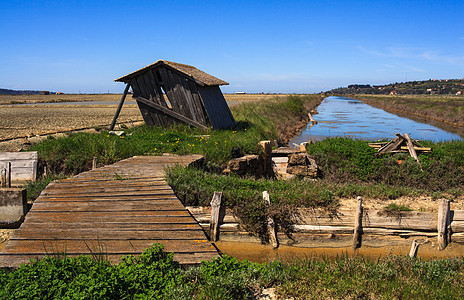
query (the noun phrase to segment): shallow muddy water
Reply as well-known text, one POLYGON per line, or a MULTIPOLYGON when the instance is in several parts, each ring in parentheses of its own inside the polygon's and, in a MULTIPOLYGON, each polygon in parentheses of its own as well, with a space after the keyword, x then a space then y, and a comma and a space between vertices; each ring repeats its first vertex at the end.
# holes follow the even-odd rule
POLYGON ((350 137, 372 141, 383 139, 394 139, 396 131, 401 134, 408 133, 414 139, 423 140, 442 141, 462 139, 459 135, 444 130, 429 124, 419 122, 387 112, 381 109, 375 108, 366 104, 359 100, 342 97, 331 96, 324 99, 320 106, 317 109, 318 113, 312 116, 318 124, 311 123, 297 136, 288 142, 290 145, 299 144, 303 142, 319 140, 330 137, 350 137))
MULTIPOLYGON (((225 242, 219 241, 215 243, 220 252, 236 258, 241 261, 245 260, 262 263, 277 260, 288 262, 298 259, 310 259, 314 258, 321 259, 334 259, 338 257, 350 257, 359 256, 372 259, 394 255, 405 256, 409 254, 410 246, 406 246, 364 247, 360 247, 355 253, 351 247, 341 248, 306 248, 281 245, 278 249, 274 250, 271 246, 255 243, 225 242)), ((418 247, 418 257, 425 259, 447 258, 460 257, 464 257, 464 246, 457 244, 450 244, 444 251, 438 251, 436 246, 432 243, 428 243, 418 247)))

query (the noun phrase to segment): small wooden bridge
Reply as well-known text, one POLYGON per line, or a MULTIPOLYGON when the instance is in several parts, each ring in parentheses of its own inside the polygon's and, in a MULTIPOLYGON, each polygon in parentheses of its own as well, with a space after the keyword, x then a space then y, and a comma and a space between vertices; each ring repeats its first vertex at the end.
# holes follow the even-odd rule
POLYGON ((207 239, 202 229, 178 199, 164 179, 164 167, 177 164, 187 165, 201 158, 199 155, 181 156, 142 156, 130 158, 114 164, 83 173, 68 179, 60 180, 49 185, 36 200, 21 226, 14 234, 0 254, 0 267, 17 267, 35 258, 65 254, 67 256, 92 255, 100 255, 116 264, 122 256, 139 254, 154 243, 163 243, 165 251, 174 253, 174 259, 184 265, 199 264, 201 260, 219 257, 218 251, 207 239))

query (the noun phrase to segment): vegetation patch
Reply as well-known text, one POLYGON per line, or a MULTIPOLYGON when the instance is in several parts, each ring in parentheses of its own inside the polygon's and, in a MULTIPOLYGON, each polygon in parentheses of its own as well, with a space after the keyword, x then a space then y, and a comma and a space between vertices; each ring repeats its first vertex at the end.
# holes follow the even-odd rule
POLYGON ((8 271, 0 269, 0 298, 5 299, 258 299, 262 289, 271 287, 276 289, 277 295, 282 298, 311 299, 358 298, 381 299, 460 299, 464 297, 464 259, 447 259, 426 261, 406 257, 394 256, 373 261, 368 259, 343 257, 332 260, 316 258, 283 263, 278 261, 267 263, 240 262, 236 259, 228 256, 204 262, 199 266, 184 270, 172 258, 172 254, 165 253, 161 245, 154 245, 138 257, 129 256, 122 259, 118 265, 112 265, 107 261, 84 256, 76 258, 62 257, 52 257, 32 262, 17 269, 8 271))
POLYGON ((309 110, 315 108, 322 100, 320 95, 306 95, 304 96, 291 96, 246 104, 232 107, 232 112, 237 123, 235 129, 225 130, 210 130, 204 132, 186 125, 179 125, 168 128, 142 126, 126 130, 126 136, 109 135, 106 131, 97 134, 85 133, 76 133, 60 138, 49 138, 31 147, 30 151, 38 151, 41 167, 47 166, 48 170, 55 174, 76 174, 90 169, 93 157, 97 157, 99 164, 111 164, 117 161, 136 155, 159 155, 163 153, 170 153, 182 155, 195 153, 204 155, 207 161, 217 164, 223 164, 232 158, 232 153, 257 153, 259 148, 255 147, 259 141, 265 139, 274 139, 283 141, 288 135, 288 128, 301 121, 307 120, 307 114, 309 110))
POLYGON ((315 158, 322 171, 323 180, 328 182, 344 184, 363 183, 390 186, 400 188, 420 189, 425 190, 430 194, 436 191, 449 191, 454 193, 456 189, 461 190, 464 185, 464 141, 454 141, 434 143, 425 141, 421 142, 426 147, 432 147, 431 153, 418 155, 423 171, 414 159, 410 157, 408 153, 399 153, 392 155, 385 155, 379 156, 373 148, 369 147, 366 141, 357 140, 346 138, 331 138, 311 144, 309 151, 315 158))
POLYGON ((265 239, 267 232, 267 216, 272 216, 284 231, 288 230, 290 223, 290 216, 296 214, 296 207, 323 208, 332 213, 336 212, 338 202, 335 198, 333 192, 323 185, 319 185, 313 182, 300 180, 274 180, 247 178, 241 178, 237 176, 225 176, 190 167, 185 168, 180 166, 167 169, 166 174, 166 179, 184 205, 197 206, 209 206, 214 191, 222 191, 223 195, 222 202, 225 207, 230 208, 240 219, 245 229, 265 239), (262 191, 269 191, 272 206, 268 207, 263 203, 262 191))

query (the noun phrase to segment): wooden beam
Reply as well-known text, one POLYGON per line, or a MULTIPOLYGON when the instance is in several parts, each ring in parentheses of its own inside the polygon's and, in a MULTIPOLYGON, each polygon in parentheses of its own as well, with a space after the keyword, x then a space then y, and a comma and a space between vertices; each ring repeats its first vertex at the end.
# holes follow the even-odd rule
POLYGON ((116 112, 111 124, 110 128, 109 129, 110 131, 114 129, 116 122, 117 119, 119 115, 126 97, 130 86, 130 80, 126 85, 126 87, 122 96, 116 112))
POLYGON ((205 130, 209 129, 207 127, 197 122, 186 117, 160 105, 146 99, 142 97, 135 97, 136 100, 160 112, 171 117, 180 121, 196 127, 205 130))

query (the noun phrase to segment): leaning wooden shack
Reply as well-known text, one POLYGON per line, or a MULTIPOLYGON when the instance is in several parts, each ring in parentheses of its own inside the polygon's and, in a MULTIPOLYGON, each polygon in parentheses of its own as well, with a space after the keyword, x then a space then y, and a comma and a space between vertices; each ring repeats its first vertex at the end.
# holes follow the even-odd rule
POLYGON ((150 126, 156 125, 165 127, 179 122, 205 129, 207 125, 212 125, 213 129, 229 128, 235 126, 235 122, 219 86, 229 84, 192 66, 163 60, 159 60, 154 63, 117 79, 114 81, 126 83, 126 88, 120 104, 113 120, 110 130, 113 129, 125 98, 130 88, 141 112, 145 123, 150 126))

